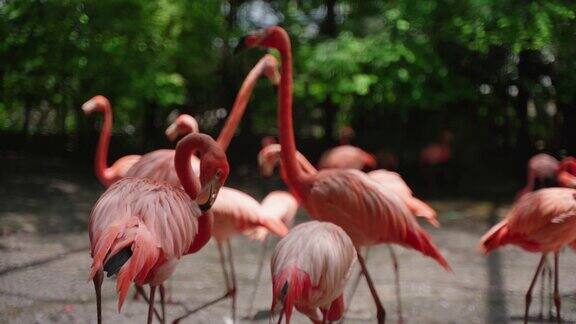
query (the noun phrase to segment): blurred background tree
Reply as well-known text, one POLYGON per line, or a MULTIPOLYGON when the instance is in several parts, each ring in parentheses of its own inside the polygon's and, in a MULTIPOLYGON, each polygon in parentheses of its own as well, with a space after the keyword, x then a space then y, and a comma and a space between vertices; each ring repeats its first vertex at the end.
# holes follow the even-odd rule
MULTIPOLYGON (((576 38, 576 2, 559 0, 539 1, 488 0, 366 1, 313 0, 270 1, 256 0, 201 1, 167 0, 147 2, 133 0, 63 1, 14 0, 0 2, 0 92, 0 133, 14 143, 33 136, 56 138, 55 142, 73 153, 83 149, 87 132, 98 128, 80 113, 79 106, 96 93, 108 96, 113 104, 116 135, 122 137, 122 150, 143 151, 166 145, 162 130, 177 112, 187 112, 198 118, 204 131, 215 133, 219 130, 243 78, 262 52, 252 51, 233 57, 232 50, 240 36, 252 29, 278 24, 284 26, 292 36, 295 58, 295 118, 303 149, 315 159, 324 148, 335 144, 340 126, 349 125, 356 129, 356 143, 371 150, 396 153, 404 167, 416 164, 419 150, 428 143, 436 141, 443 130, 450 130, 454 135, 455 152, 464 172, 473 172, 480 161, 487 166, 516 165, 538 150, 576 152, 576 70, 574 42, 576 38)), ((248 143, 262 136, 276 133, 275 96, 269 85, 262 81, 257 88, 240 131, 240 143, 248 143)))

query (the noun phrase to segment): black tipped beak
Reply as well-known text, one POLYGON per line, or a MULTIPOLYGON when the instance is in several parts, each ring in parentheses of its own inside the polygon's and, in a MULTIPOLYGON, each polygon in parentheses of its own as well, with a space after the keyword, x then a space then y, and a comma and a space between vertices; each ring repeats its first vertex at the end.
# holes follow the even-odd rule
POLYGON ((246 46, 245 41, 245 40, 247 36, 242 36, 244 37, 240 38, 238 43, 234 49, 233 54, 236 55, 248 47, 246 46))
POLYGON ((203 212, 205 212, 209 210, 210 208, 211 210, 212 204, 209 202, 205 202, 207 203, 201 204, 199 205, 199 209, 203 212))

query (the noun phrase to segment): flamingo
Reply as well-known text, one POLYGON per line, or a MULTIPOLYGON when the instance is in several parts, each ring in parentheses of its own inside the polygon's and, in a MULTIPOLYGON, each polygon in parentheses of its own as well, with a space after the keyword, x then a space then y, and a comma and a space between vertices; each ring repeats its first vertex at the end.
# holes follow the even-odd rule
POLYGON ((424 174, 426 177, 429 185, 436 185, 436 178, 438 174, 442 169, 438 170, 438 168, 446 165, 451 159, 451 143, 453 136, 450 131, 443 131, 438 142, 429 144, 420 151, 420 165, 424 174))
POLYGON ((289 324, 293 307, 309 317, 315 323, 337 320, 342 317, 344 308, 343 290, 350 276, 351 269, 356 259, 354 246, 349 236, 338 226, 328 222, 311 221, 294 227, 277 245, 273 254, 271 262, 271 268, 273 284, 273 300, 271 308, 273 312, 278 304, 282 304, 283 308, 278 323, 282 320, 283 314, 289 324))
POLYGON ((82 105, 82 109, 87 116, 93 113, 100 112, 104 114, 104 120, 97 147, 95 158, 95 173, 100 182, 107 188, 112 184, 125 176, 128 171, 134 164, 140 160, 141 156, 137 155, 127 155, 117 160, 111 167, 107 167, 107 159, 110 141, 113 120, 111 104, 107 98, 101 95, 96 95, 82 105))
POLYGON ((163 282, 172 275, 178 261, 182 256, 196 252, 204 246, 210 238, 212 216, 209 211, 229 173, 228 163, 225 154, 210 136, 200 134, 191 134, 178 142, 174 164, 183 189, 171 185, 165 182, 141 178, 125 178, 116 182, 105 191, 93 207, 89 221, 89 234, 91 255, 93 259, 90 276, 94 283, 97 299, 98 324, 102 322, 101 305, 101 287, 105 270, 108 277, 117 273, 118 308, 120 312, 131 282, 141 285, 150 284, 148 323, 152 322, 156 286, 160 286, 162 312, 162 321, 165 321, 163 282), (200 188, 189 161, 195 150, 201 155, 200 188))
POLYGON ((377 167, 377 160, 373 155, 355 146, 350 145, 350 140, 354 135, 354 130, 349 126, 343 126, 340 131, 339 145, 323 153, 320 159, 318 166, 320 169, 335 168, 347 169, 349 168, 361 170, 368 168, 373 169, 377 167))
MULTIPOLYGON (((439 227, 436 211, 424 202, 414 197, 412 191, 406 183, 398 173, 382 169, 378 169, 367 173, 371 178, 391 191, 397 194, 406 204, 413 215, 424 218, 435 227, 439 227)), ((271 176, 276 165, 280 163, 280 156, 281 148, 279 144, 271 144, 260 151, 258 155, 258 160, 260 169, 263 176, 271 176)), ((392 260, 395 277, 397 300, 399 318, 402 318, 399 278, 398 263, 396 255, 391 247, 389 247, 392 260)), ((296 158, 299 166, 304 174, 312 175, 317 171, 306 158, 300 152, 296 152, 296 158)), ((351 300, 359 283, 359 277, 354 280, 351 290, 352 292, 349 298, 351 300)), ((287 179, 282 167, 279 168, 283 179, 287 179)))
MULTIPOLYGON (((229 239, 234 233, 241 233, 247 229, 259 226, 263 226, 277 235, 284 236, 288 230, 284 224, 278 219, 265 217, 262 212, 260 203, 247 194, 233 188, 223 187, 220 191, 219 198, 214 204, 212 209, 214 216, 214 226, 211 234, 216 240, 226 284, 226 291, 223 295, 192 310, 174 321, 177 322, 194 313, 226 298, 232 298, 232 315, 234 322, 236 318, 236 280, 232 257, 232 251, 229 239), (226 245, 228 257, 225 262, 223 245, 226 245), (226 262, 230 268, 230 275, 226 267, 226 262)), ((217 139, 218 144, 225 152, 229 145, 236 129, 240 122, 255 84, 259 76, 263 74, 269 78, 273 84, 278 84, 277 60, 271 55, 264 55, 249 73, 241 87, 225 124, 217 139)), ((179 186, 179 181, 172 163, 174 150, 159 150, 146 155, 128 171, 128 176, 143 177, 164 180, 175 186, 179 186)), ((193 125, 173 125, 169 126, 166 131, 168 138, 176 138, 188 130, 193 129, 193 125)), ((185 124, 193 119, 180 117, 175 122, 185 124)))
POLYGON ((535 155, 529 159, 527 167, 528 170, 526 186, 521 190, 520 190, 516 196, 516 200, 523 196, 525 194, 541 188, 555 186, 556 181, 555 180, 558 169, 560 164, 558 160, 549 154, 541 153, 535 155))
MULTIPOLYGON (((357 252, 361 246, 368 246, 384 243, 398 244, 409 247, 435 259, 440 265, 449 270, 449 265, 426 232, 419 225, 399 196, 374 181, 366 174, 358 170, 350 169, 325 169, 313 174, 305 174, 298 165, 296 157, 296 145, 294 135, 292 116, 292 57, 290 40, 286 31, 280 27, 275 26, 262 30, 256 31, 244 37, 240 43, 240 47, 261 47, 278 49, 281 57, 281 74, 278 101, 278 122, 280 133, 281 159, 289 189, 304 207, 313 219, 321 221, 328 221, 340 226, 350 236, 357 252)), ((378 324, 385 321, 385 311, 379 298, 362 256, 357 253, 359 262, 377 307, 378 324)))
POLYGON ((557 181, 560 186, 565 187, 572 188, 576 188, 576 159, 573 157, 565 157, 561 162, 557 171, 557 181))
POLYGON ((556 310, 557 322, 561 323, 560 310, 561 302, 558 287, 558 273, 559 253, 562 247, 576 240, 576 189, 564 188, 545 188, 524 195, 513 205, 506 218, 490 229, 481 239, 480 248, 486 254, 504 245, 511 244, 519 246, 530 252, 540 252, 542 256, 525 297, 526 301, 525 306, 524 322, 527 323, 533 288, 536 282, 538 275, 544 264, 548 253, 554 253, 554 290, 553 297, 556 310))

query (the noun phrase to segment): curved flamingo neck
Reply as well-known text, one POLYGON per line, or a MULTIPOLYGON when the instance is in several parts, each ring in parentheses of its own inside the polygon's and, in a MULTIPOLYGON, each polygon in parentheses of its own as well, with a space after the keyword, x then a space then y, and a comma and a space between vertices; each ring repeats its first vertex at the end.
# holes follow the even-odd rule
POLYGON ((108 188, 114 181, 114 176, 111 169, 107 167, 107 163, 109 147, 113 121, 111 105, 107 101, 103 105, 103 111, 104 119, 98 142, 95 158, 95 173, 101 183, 108 188))
POLYGON ((265 56, 254 66, 245 79, 237 95, 231 110, 231 112, 225 123, 225 124, 218 137, 217 142, 222 149, 226 151, 246 109, 247 104, 253 91, 253 89, 259 77, 264 71, 266 63, 267 57, 265 56))
POLYGON ((195 152, 199 152, 200 156, 210 149, 208 142, 205 140, 204 136, 200 136, 200 134, 192 133, 178 142, 175 153, 174 162, 176 172, 182 186, 191 199, 195 200, 200 189, 200 184, 198 176, 195 175, 191 165, 191 159, 195 152))
POLYGON ((280 133, 281 157, 282 163, 287 180, 289 186, 293 188, 298 196, 304 197, 306 192, 302 177, 302 173, 299 167, 296 157, 297 152, 296 147, 293 125, 292 112, 292 57, 290 40, 288 35, 283 29, 278 34, 277 44, 274 47, 279 51, 281 58, 281 69, 282 69, 279 88, 278 103, 278 121, 280 133))

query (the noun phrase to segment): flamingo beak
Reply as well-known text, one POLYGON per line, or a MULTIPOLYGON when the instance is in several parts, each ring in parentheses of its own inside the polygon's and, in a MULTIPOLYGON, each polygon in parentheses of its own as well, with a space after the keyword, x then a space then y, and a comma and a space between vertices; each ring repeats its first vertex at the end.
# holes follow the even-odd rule
POLYGON ((203 212, 209 210, 214 203, 220 190, 222 185, 220 181, 220 177, 217 173, 206 185, 204 185, 202 189, 198 195, 196 201, 199 207, 203 212))
POLYGON ((172 142, 176 140, 178 136, 177 126, 176 123, 173 123, 166 129, 165 134, 169 140, 170 141, 172 142))

